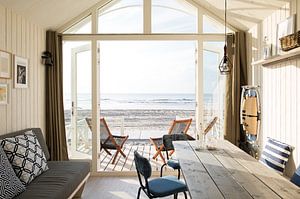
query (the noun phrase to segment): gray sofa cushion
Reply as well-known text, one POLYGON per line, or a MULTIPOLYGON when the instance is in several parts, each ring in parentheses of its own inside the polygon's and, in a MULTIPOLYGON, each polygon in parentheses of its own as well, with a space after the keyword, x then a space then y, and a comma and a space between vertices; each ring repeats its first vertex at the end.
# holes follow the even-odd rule
POLYGON ((16 198, 25 199, 41 199, 39 198, 48 199, 61 199, 68 198, 88 174, 90 171, 90 166, 88 162, 63 161, 48 161, 49 170, 45 172, 31 182, 26 188, 26 192, 24 192, 16 198))
POLYGON ((15 136, 8 138, 4 138, 0 143, 10 162, 16 174, 24 185, 28 185, 32 180, 48 169, 47 162, 44 152, 43 152, 39 143, 37 137, 34 132, 31 130, 26 132, 22 135, 15 136))
POLYGON ((12 167, 8 159, 7 158, 5 153, 1 147, 0 148, 0 198, 12 198, 16 196, 22 192, 25 191, 25 187, 21 182, 17 176, 16 176, 12 167))
POLYGON ((48 160, 50 159, 50 155, 46 144, 42 133, 40 128, 27 128, 29 129, 25 129, 11 133, 3 135, 0 135, 0 140, 1 140, 5 138, 11 137, 19 135, 22 135, 26 132, 31 130, 35 133, 37 137, 41 147, 45 155, 47 160, 48 160))

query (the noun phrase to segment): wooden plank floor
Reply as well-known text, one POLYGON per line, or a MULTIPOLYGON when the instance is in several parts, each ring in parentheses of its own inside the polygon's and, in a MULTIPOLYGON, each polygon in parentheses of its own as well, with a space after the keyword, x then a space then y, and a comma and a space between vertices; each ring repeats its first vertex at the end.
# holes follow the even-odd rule
MULTIPOLYGON (((106 177, 100 176, 102 177, 90 177, 87 182, 84 189, 81 199, 101 199, 99 198, 108 199, 136 199, 137 197, 138 188, 140 187, 139 182, 137 177, 106 177)), ((148 199, 148 198, 142 190, 140 197, 140 199, 148 199)), ((180 193, 179 192, 178 199, 184 199, 184 194, 180 193)), ((167 197, 162 198, 164 199, 173 199, 174 197, 175 196, 171 196, 167 197)), ((190 199, 189 195, 188 194, 188 199, 190 199)))
MULTIPOLYGON (((134 160, 134 151, 136 150, 143 156, 149 160, 152 167, 152 171, 160 171, 161 165, 162 167, 163 162, 159 156, 156 160, 152 158, 156 152, 156 151, 153 145, 151 145, 149 141, 134 141, 128 140, 124 145, 122 150, 126 154, 126 158, 125 158, 119 154, 116 160, 115 164, 112 164, 113 158, 116 151, 115 150, 111 150, 112 155, 109 155, 103 150, 100 152, 98 162, 99 166, 98 167, 98 171, 136 171, 135 169, 134 160)), ((90 154, 91 156, 91 149, 87 149, 83 147, 79 147, 77 151, 86 154, 90 154)), ((166 155, 163 151, 163 155, 166 160, 166 155)))
POLYGON ((128 142, 123 146, 123 150, 126 155, 126 158, 125 158, 119 154, 116 160, 115 164, 112 164, 113 156, 114 158, 115 150, 111 151, 112 155, 111 156, 107 154, 104 150, 101 151, 100 156, 100 171, 137 171, 135 170, 134 157, 134 151, 136 150, 143 156, 149 160, 152 166, 152 170, 155 171, 160 171, 160 168, 164 162, 159 158, 155 160, 152 158, 155 153, 156 152, 154 147, 149 143, 143 142, 128 142))

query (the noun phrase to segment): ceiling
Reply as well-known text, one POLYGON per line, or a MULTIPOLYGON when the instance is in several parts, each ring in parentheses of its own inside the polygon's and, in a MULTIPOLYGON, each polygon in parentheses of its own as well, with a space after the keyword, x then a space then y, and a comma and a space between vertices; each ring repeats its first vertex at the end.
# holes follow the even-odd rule
MULTIPOLYGON (((94 5, 102 0, 0 0, 0 4, 4 5, 5 7, 13 9, 17 13, 24 16, 29 20, 46 28, 56 29, 58 28, 94 5)), ((289 0, 228 0, 228 23, 240 30, 247 30, 260 21, 265 18, 277 9, 291 1, 289 0)), ((209 12, 217 16, 223 20, 224 16, 224 0, 191 0, 204 8, 209 12)))
MULTIPOLYGON (((227 7, 228 11, 227 13, 228 23, 240 30, 247 30, 252 27, 257 23, 264 19, 278 9, 284 7, 291 0, 228 0, 227 7)), ((204 8, 224 20, 224 0, 192 0, 197 3, 204 8)))
POLYGON ((100 1, 101 0, 0 0, 0 4, 4 5, 5 7, 13 9, 17 13, 25 17, 29 20, 46 28, 56 29, 58 28, 80 14, 100 1))

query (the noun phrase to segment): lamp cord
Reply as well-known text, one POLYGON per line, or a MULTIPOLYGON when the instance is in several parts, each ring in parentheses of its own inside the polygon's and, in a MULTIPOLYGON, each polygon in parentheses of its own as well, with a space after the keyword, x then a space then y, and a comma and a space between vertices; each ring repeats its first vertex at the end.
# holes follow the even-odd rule
POLYGON ((225 35, 225 45, 227 45, 227 0, 225 0, 225 31, 224 29, 225 35))

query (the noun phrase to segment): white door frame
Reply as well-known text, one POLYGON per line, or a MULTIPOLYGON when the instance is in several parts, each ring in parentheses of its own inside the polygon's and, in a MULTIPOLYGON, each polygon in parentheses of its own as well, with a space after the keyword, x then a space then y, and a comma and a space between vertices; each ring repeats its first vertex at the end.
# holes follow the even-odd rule
POLYGON ((77 145, 77 135, 78 137, 77 128, 77 107, 78 109, 77 99, 78 95, 77 90, 77 54, 91 50, 91 45, 89 44, 84 44, 84 45, 72 48, 71 55, 71 126, 72 132, 71 151, 74 152, 76 151, 77 145))

